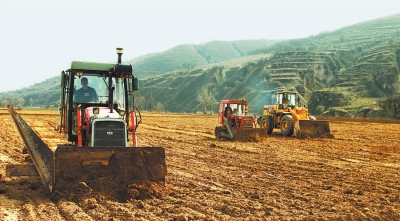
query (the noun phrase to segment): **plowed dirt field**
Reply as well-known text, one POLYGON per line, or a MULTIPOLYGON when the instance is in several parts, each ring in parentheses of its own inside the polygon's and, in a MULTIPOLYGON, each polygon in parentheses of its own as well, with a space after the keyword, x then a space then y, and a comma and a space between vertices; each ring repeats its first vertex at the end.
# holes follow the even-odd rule
MULTIPOLYGON (((9 114, 4 109, 0 114, 0 220, 190 220, 400 220, 400 125, 395 122, 364 122, 330 118, 330 128, 335 138, 298 139, 294 137, 282 137, 277 129, 263 142, 236 142, 216 140, 214 136, 214 129, 217 124, 217 116, 142 113, 143 120, 138 129, 140 146, 163 146, 166 151, 168 174, 166 178, 165 194, 142 200, 132 199, 125 202, 120 202, 94 194, 79 198, 66 197, 55 200, 51 198, 38 177, 7 177, 5 172, 6 164, 25 162, 28 155, 24 150, 24 144, 9 114)), ((64 135, 59 134, 54 130, 58 120, 57 112, 19 110, 19 114, 49 146, 54 146, 58 143, 65 143, 64 135)))

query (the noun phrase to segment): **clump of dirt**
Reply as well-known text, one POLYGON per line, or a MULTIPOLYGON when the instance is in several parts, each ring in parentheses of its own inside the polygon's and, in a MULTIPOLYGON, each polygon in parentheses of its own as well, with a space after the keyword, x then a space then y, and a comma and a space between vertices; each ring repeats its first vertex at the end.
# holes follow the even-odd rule
POLYGON ((171 190, 167 188, 166 187, 165 185, 157 182, 143 181, 137 181, 128 185, 128 194, 132 194, 130 198, 140 199, 141 200, 155 197, 156 198, 161 198, 170 194, 171 190))
POLYGON ((244 142, 267 142, 267 133, 265 129, 258 129, 252 128, 254 129, 238 129, 234 130, 234 139, 235 141, 244 142))
POLYGON ((96 181, 93 180, 87 183, 83 182, 78 182, 75 186, 61 190, 59 189, 55 190, 51 196, 52 200, 57 201, 62 198, 65 198, 75 202, 79 202, 84 198, 95 198, 101 199, 114 200, 120 202, 126 202, 133 199, 144 200, 144 199, 161 198, 170 194, 171 190, 168 189, 163 182, 159 182, 144 180, 139 180, 129 183, 127 183, 121 180, 117 182, 114 180, 101 179, 96 181))
POLYGON ((321 138, 334 139, 335 137, 332 133, 328 132, 322 133, 311 133, 301 132, 300 134, 296 134, 296 137, 301 139, 316 138, 321 138))

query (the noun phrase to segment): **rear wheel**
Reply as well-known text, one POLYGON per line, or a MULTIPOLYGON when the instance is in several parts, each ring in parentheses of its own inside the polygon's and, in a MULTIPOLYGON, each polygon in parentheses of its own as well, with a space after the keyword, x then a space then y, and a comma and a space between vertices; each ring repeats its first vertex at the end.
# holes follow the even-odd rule
POLYGON ((280 123, 280 127, 282 135, 287 136, 291 136, 294 132, 294 125, 295 123, 293 117, 290 115, 284 115, 282 118, 280 123))

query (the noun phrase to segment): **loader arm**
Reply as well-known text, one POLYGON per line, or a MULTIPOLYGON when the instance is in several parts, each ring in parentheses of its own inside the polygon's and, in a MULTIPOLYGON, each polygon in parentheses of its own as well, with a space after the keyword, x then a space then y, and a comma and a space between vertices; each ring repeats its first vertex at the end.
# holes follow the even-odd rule
POLYGON ((298 138, 307 138, 305 137, 315 138, 322 137, 333 138, 333 134, 332 136, 330 129, 329 122, 328 120, 312 120, 308 118, 307 113, 309 112, 302 113, 301 110, 297 111, 296 112, 296 108, 292 110, 289 106, 289 110, 295 121, 294 132, 295 136, 298 138))

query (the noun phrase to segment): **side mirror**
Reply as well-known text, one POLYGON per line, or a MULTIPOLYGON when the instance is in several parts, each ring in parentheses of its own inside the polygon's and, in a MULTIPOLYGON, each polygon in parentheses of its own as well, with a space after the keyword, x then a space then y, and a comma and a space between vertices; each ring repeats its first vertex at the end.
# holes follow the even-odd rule
POLYGON ((139 85, 138 78, 133 78, 132 81, 132 87, 133 91, 137 91, 139 89, 139 85))
POLYGON ((65 86, 65 76, 66 78, 65 73, 63 70, 61 73, 61 88, 64 88, 65 86))

